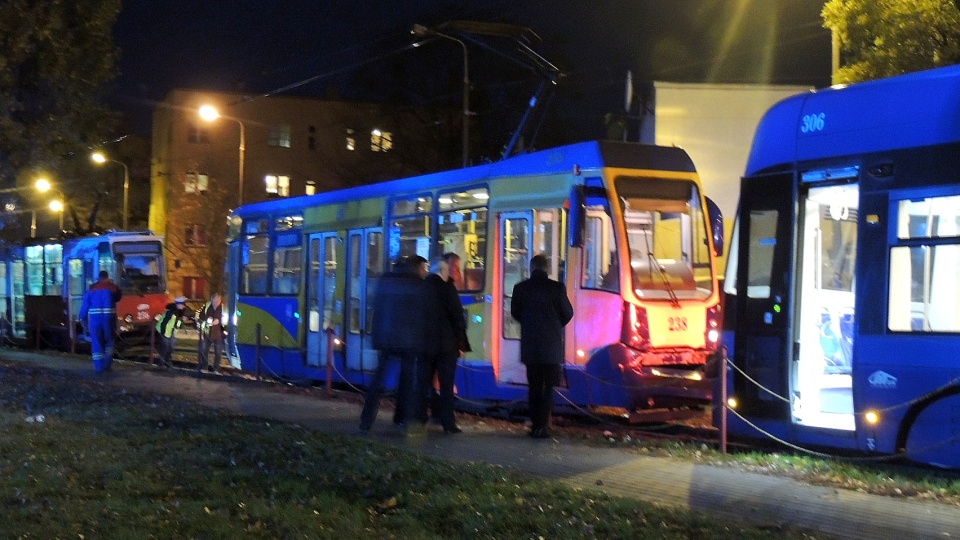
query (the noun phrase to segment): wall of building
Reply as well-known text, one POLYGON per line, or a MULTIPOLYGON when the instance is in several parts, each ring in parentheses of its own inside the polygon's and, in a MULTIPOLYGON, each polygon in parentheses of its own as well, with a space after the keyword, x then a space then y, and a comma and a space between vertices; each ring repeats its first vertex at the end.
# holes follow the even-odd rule
POLYGON ((459 160, 459 146, 444 144, 447 140, 459 141, 458 110, 420 109, 398 106, 285 96, 260 96, 175 88, 155 110, 153 118, 153 140, 149 228, 165 236, 168 253, 169 290, 172 295, 204 296, 217 289, 222 272, 226 217, 235 206, 285 196, 304 196, 311 188, 317 192, 455 167, 459 160), (265 180, 269 176, 289 178, 289 187, 270 194, 265 180), (213 105, 223 117, 209 123, 199 118, 198 109, 204 105, 213 105), (195 291, 194 278, 204 278, 208 285, 195 291), (243 182, 240 178, 241 130, 243 134, 243 182), (448 147, 452 150, 446 153, 437 150, 448 147))

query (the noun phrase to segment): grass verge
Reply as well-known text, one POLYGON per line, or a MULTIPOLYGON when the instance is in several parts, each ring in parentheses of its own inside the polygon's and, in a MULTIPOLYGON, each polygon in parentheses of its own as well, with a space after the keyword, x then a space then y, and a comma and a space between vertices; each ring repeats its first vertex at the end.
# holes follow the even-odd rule
POLYGON ((519 475, 497 467, 446 462, 366 440, 316 432, 297 426, 226 414, 168 397, 133 393, 95 381, 71 379, 63 372, 0 363, 0 513, 0 538, 492 538, 805 538, 797 532, 759 529, 673 509, 667 509, 519 475))

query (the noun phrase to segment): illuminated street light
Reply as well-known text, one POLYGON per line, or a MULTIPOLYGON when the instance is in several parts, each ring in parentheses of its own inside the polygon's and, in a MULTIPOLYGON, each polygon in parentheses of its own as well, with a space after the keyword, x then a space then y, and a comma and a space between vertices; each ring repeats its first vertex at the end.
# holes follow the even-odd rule
POLYGON ((105 155, 99 152, 91 153, 91 159, 98 164, 102 164, 108 162, 116 163, 122 165, 124 170, 123 197, 122 230, 128 230, 129 206, 129 191, 130 179, 128 166, 123 162, 107 158, 105 155))
POLYGON ((211 105, 204 105, 199 108, 198 113, 200 118, 208 122, 213 122, 220 118, 224 118, 235 121, 240 127, 239 162, 239 174, 238 185, 239 189, 238 204, 242 206, 243 202, 244 184, 245 146, 245 124, 237 118, 221 116, 217 109, 211 105))
POLYGON ((431 36, 435 36, 453 41, 457 43, 462 47, 463 55, 463 90, 462 105, 463 115, 462 146, 462 166, 467 167, 469 159, 469 66, 467 47, 464 42, 451 36, 429 28, 419 24, 414 24, 411 33, 419 37, 431 36))
MULTIPOLYGON (((59 195, 59 199, 56 199, 50 202, 49 207, 52 211, 59 212, 59 230, 63 231, 64 214, 66 199, 62 191, 53 187, 52 183, 47 178, 40 178, 35 181, 34 188, 41 192, 53 191, 59 195)), ((33 232, 35 233, 35 211, 34 216, 33 232)))

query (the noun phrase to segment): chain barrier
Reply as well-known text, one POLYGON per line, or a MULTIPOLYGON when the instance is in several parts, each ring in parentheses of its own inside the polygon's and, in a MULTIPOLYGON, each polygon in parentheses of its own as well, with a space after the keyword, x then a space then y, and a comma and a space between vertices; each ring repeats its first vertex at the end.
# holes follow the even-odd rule
MULTIPOLYGON (((723 408, 753 429, 771 440, 788 447, 799 452, 827 459, 839 460, 853 462, 883 462, 907 457, 903 452, 880 456, 857 458, 852 458, 819 452, 790 443, 772 434, 750 421, 724 402, 723 408)), ((932 391, 910 400, 872 411, 878 413, 884 413, 912 406, 960 382, 960 377, 956 377, 932 391)), ((741 369, 733 363, 732 359, 727 358, 726 363, 750 382, 760 389, 774 397, 790 404, 792 402, 788 399, 767 388, 748 375, 741 369)), ((915 453, 932 450, 960 441, 960 434, 932 444, 928 446, 915 449, 915 453)), ((866 412, 856 413, 857 416, 864 416, 866 412)))

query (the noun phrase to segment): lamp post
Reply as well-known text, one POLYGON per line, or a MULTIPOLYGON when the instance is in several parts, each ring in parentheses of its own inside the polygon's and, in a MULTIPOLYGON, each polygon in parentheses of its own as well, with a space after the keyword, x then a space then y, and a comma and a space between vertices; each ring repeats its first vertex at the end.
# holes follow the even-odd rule
POLYGON ((449 35, 428 28, 419 24, 415 24, 412 29, 411 33, 419 37, 432 35, 447 39, 456 42, 462 47, 463 53, 463 86, 462 107, 463 111, 462 134, 462 166, 467 168, 469 161, 469 118, 470 114, 469 105, 469 65, 467 48, 464 42, 449 35))
POLYGON ((238 184, 239 188, 238 205, 242 206, 243 202, 244 186, 245 145, 245 124, 240 120, 233 117, 224 117, 220 115, 216 108, 211 105, 203 105, 198 111, 200 117, 206 121, 211 122, 221 118, 225 118, 235 121, 239 125, 240 129, 239 158, 239 173, 238 184))
POLYGON ((123 162, 107 158, 103 153, 97 152, 91 154, 91 159, 98 164, 102 164, 108 161, 122 165, 124 170, 123 199, 122 230, 128 230, 129 206, 129 189, 130 179, 128 166, 123 162))

